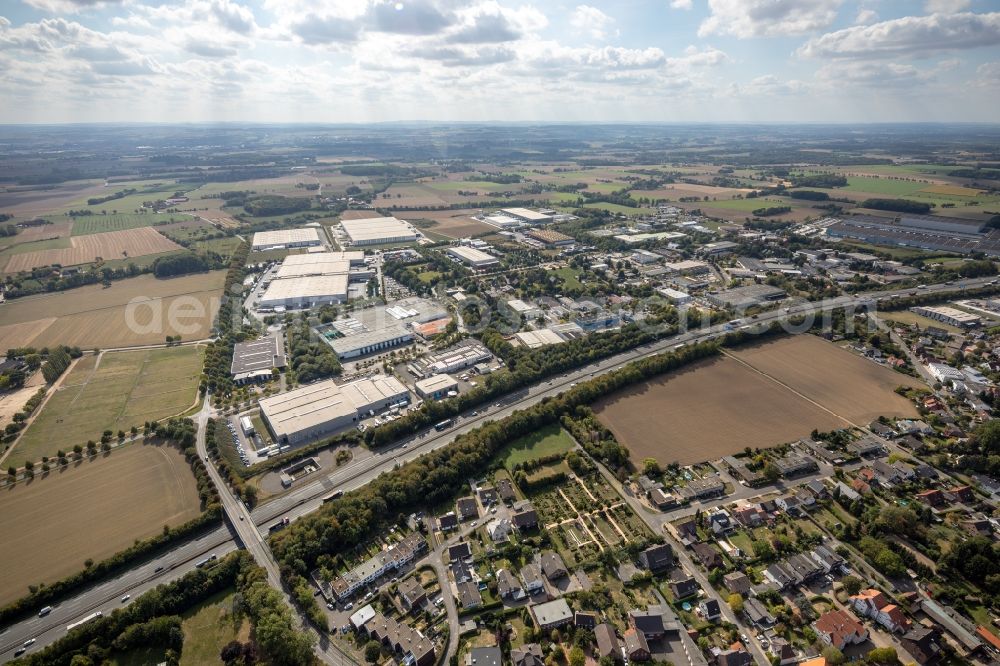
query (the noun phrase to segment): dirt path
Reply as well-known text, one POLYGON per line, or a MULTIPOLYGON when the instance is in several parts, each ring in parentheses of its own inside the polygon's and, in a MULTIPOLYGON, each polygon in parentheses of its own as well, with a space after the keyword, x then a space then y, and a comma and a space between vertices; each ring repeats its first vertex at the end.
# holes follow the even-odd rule
POLYGON ((578 476, 574 475, 574 479, 580 486, 588 496, 591 500, 597 503, 597 498, 594 496, 586 485, 578 476))
POLYGON ((605 518, 612 527, 618 532, 621 537, 623 542, 629 541, 628 539, 623 531, 618 524, 615 518, 613 517, 611 509, 608 509, 603 512, 605 518))
POLYGON ((576 519, 590 538, 598 547, 602 552, 604 549, 602 542, 596 538, 596 537, 592 532, 583 519, 583 516, 577 508, 573 504, 560 488, 558 491, 560 495, 568 504, 576 515, 576 519))

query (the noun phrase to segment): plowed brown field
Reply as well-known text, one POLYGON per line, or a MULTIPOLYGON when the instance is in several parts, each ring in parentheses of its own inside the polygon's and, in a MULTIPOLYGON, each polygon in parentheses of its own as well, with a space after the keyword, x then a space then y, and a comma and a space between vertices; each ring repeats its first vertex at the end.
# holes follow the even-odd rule
POLYGON ((139 228, 71 237, 72 248, 64 248, 43 250, 12 255, 6 265, 5 272, 12 273, 54 264, 69 266, 92 262, 98 259, 113 260, 184 249, 150 227, 139 228))

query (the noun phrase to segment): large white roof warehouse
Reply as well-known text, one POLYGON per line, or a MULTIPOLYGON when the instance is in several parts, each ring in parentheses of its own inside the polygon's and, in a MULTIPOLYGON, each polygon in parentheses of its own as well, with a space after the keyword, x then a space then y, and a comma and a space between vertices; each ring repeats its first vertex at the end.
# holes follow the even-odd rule
POLYGON ((411 225, 394 217, 383 217, 366 219, 342 220, 341 225, 350 242, 354 246, 359 246, 394 243, 412 242, 418 238, 418 233, 411 225))
POLYGON ((370 412, 376 412, 391 406, 404 403, 410 399, 407 390, 394 376, 375 376, 339 386, 332 380, 327 380, 260 400, 261 412, 275 440, 281 443, 298 444, 328 435, 348 427, 370 412))
POLYGON ((314 227, 306 227, 308 228, 290 229, 258 232, 254 234, 252 246, 254 250, 278 249, 315 246, 321 245, 318 229, 314 227))
POLYGON ((305 308, 334 303, 341 303, 347 301, 349 279, 346 272, 332 275, 310 275, 273 280, 260 298, 258 305, 263 308, 285 307, 290 308, 305 308))

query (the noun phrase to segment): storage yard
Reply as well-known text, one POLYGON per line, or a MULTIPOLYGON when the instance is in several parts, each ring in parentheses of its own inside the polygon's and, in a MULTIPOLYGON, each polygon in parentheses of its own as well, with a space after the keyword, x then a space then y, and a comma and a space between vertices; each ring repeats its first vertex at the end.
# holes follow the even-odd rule
POLYGON ((4 563, 4 575, 0 581, 0 603, 6 604, 26 594, 28 585, 53 582, 79 571, 87 559, 99 561, 131 545, 135 539, 147 538, 161 532, 164 525, 177 526, 199 515, 199 502, 195 480, 182 453, 174 447, 136 444, 76 465, 64 471, 51 473, 30 483, 19 483, 4 492, 2 508, 7 533, 0 544, 0 558, 4 563))
POLYGON ((632 453, 632 458, 639 466, 644 458, 653 457, 665 464, 676 462, 687 464, 714 459, 740 451, 747 447, 768 447, 807 436, 814 428, 821 431, 848 426, 848 421, 863 425, 880 415, 915 416, 915 410, 906 399, 892 392, 897 385, 916 385, 915 380, 861 358, 811 335, 797 335, 745 348, 728 357, 708 359, 681 370, 635 386, 601 400, 593 407, 602 421, 632 453))

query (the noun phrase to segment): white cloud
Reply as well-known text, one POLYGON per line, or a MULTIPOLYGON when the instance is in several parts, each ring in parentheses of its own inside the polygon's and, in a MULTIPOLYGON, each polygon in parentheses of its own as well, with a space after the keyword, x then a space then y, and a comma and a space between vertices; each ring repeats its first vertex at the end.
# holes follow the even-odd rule
POLYGON ((684 10, 688 10, 692 9, 693 5, 693 0, 671 0, 670 7, 674 9, 684 10))
POLYGON ((992 61, 980 65, 976 71, 977 75, 976 86, 987 88, 1000 89, 1000 61, 992 61))
POLYGON ((613 18, 597 8, 589 5, 580 5, 575 8, 570 17, 570 24, 576 32, 586 35, 595 40, 604 40, 615 22, 613 18))
POLYGON ((847 28, 812 39, 798 50, 801 55, 820 58, 893 58, 906 55, 918 57, 951 50, 1000 45, 1000 13, 981 14, 961 13, 951 15, 937 14, 926 16, 899 18, 870 25, 847 28))
POLYGON ((971 0, 926 0, 924 6, 926 13, 953 13, 960 12, 968 8, 971 4, 971 0))
POLYGON ((26 4, 40 10, 52 13, 75 13, 91 9, 98 9, 110 5, 121 3, 124 0, 23 0, 26 4))
POLYGON ((868 9, 860 9, 854 21, 855 25, 867 25, 876 22, 878 19, 878 14, 874 10, 868 9))
POLYGON ((829 26, 835 19, 843 0, 709 0, 710 16, 700 24, 698 35, 702 37, 713 34, 728 35, 740 38, 795 35, 807 33, 829 26))

